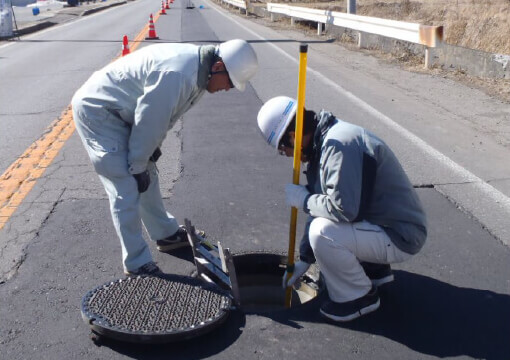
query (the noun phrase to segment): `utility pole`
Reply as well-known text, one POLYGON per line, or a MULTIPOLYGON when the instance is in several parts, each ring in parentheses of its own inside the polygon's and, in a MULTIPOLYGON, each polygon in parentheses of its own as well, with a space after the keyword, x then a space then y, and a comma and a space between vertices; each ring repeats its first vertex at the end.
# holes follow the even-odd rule
POLYGON ((11 0, 0 0, 0 38, 8 38, 13 36, 13 11, 12 7, 11 0))
POLYGON ((347 0, 347 13, 352 14, 356 14, 356 0, 347 0))

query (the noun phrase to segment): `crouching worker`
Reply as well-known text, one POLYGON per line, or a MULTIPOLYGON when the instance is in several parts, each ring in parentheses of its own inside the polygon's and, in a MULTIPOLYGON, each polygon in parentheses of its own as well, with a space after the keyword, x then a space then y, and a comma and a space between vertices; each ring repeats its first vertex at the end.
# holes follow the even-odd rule
POLYGON ((156 241, 158 250, 167 251, 188 245, 186 233, 173 216, 165 210, 160 191, 157 170, 155 163, 161 154, 160 147, 167 133, 179 118, 198 101, 206 90, 210 93, 236 88, 242 91, 258 69, 257 57, 251 45, 242 40, 232 40, 217 45, 198 46, 191 44, 157 44, 145 47, 119 59, 93 74, 75 94, 72 101, 74 119, 76 127, 93 165, 108 195, 114 226, 121 243, 124 272, 128 275, 157 274, 161 271, 153 261, 148 245, 142 237, 142 221, 152 241, 156 241))
MULTIPOLYGON (((420 251, 426 239, 427 233, 425 213, 413 187, 393 152, 383 141, 365 129, 341 120, 324 110, 317 114, 305 109, 302 145, 302 160, 307 163, 307 186, 288 184, 285 189, 287 204, 303 210, 309 215, 304 235, 300 245, 300 259, 295 265, 294 273, 288 281, 284 275, 283 286, 292 286, 307 271, 311 264, 317 261, 325 280, 330 300, 322 305, 320 311, 323 316, 334 321, 348 321, 376 310, 380 304, 377 287, 393 280, 390 264, 406 261, 420 251)), ((267 142, 282 154, 291 157, 294 151, 296 100, 281 96, 270 100, 263 105, 258 114, 258 125, 267 142)))

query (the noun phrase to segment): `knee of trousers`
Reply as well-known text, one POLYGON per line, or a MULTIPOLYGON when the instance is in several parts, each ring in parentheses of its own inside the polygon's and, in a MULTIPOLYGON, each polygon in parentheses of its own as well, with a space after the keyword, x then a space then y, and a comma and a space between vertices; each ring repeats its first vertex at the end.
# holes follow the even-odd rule
POLYGON ((320 253, 327 252, 331 245, 332 239, 328 239, 324 234, 324 230, 327 225, 327 220, 323 218, 315 218, 311 223, 309 229, 309 237, 310 245, 314 252, 315 256, 320 256, 320 253))
POLYGON ((310 223, 309 234, 310 245, 314 251, 314 255, 318 258, 330 255, 334 252, 342 251, 350 251, 349 246, 352 236, 352 231, 348 225, 342 226, 344 224, 334 223, 333 221, 323 218, 316 218, 310 223), (333 227, 335 231, 331 231, 333 227))

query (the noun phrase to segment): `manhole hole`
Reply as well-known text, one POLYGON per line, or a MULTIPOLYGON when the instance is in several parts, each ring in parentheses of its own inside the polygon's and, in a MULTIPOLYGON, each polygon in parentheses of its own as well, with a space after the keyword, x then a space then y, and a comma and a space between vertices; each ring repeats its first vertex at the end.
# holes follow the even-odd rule
POLYGON ((200 280, 185 276, 167 275, 163 277, 140 277, 116 280, 98 287, 88 292, 82 300, 82 317, 91 327, 92 333, 124 341, 144 343, 161 343, 188 339, 209 332, 224 322, 228 316, 231 303, 227 293, 213 285, 207 284, 200 280))
MULTIPOLYGON (((246 312, 267 312, 284 309, 285 299, 285 292, 282 286, 282 278, 284 274, 287 262, 287 256, 279 254, 269 253, 246 253, 235 255, 233 257, 241 297, 240 301, 242 310, 246 312)), ((303 277, 300 285, 294 288, 293 291, 291 308, 309 303, 323 292, 324 288, 323 282, 321 278, 318 266, 314 264, 303 277)))

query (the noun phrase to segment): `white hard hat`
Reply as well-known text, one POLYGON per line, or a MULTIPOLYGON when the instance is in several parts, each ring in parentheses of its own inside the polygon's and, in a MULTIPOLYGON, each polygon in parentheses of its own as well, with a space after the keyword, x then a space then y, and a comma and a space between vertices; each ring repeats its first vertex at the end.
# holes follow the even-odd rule
POLYGON ((257 118, 258 125, 262 133, 268 144, 278 149, 278 145, 288 126, 296 112, 297 106, 297 102, 295 99, 285 96, 278 96, 267 101, 261 108, 258 113, 257 118))
POLYGON ((218 48, 218 56, 220 56, 225 65, 227 71, 232 82, 237 89, 241 91, 245 91, 246 84, 255 74, 258 69, 258 63, 256 54, 251 45, 244 40, 234 39, 220 44, 218 48))

